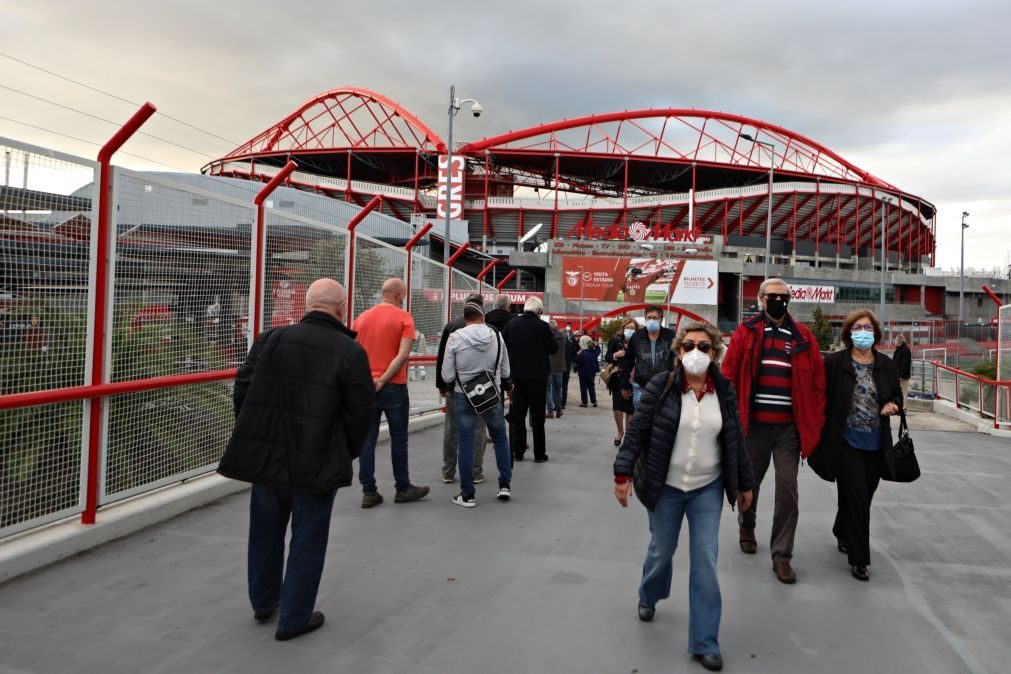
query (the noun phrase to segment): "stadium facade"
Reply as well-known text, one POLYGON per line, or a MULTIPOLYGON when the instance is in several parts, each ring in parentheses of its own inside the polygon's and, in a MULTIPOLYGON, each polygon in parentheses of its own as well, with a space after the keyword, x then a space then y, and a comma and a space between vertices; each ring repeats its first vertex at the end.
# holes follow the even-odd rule
MULTIPOLYGON (((793 312, 805 321, 818 306, 836 325, 855 306, 878 306, 883 265, 886 318, 920 341, 944 340, 944 322, 958 318, 959 280, 935 269, 938 211, 931 202, 869 173, 820 143, 781 126, 733 114, 689 109, 651 109, 593 115, 544 124, 454 146, 454 164, 446 164, 447 145, 430 127, 393 100, 366 89, 344 87, 310 98, 287 117, 202 169, 208 176, 267 181, 291 158, 300 166, 287 185, 360 205, 381 195, 383 213, 408 223, 437 222, 430 241, 436 251, 443 246, 441 218, 437 213, 440 170, 461 187, 451 244, 471 243, 471 268, 477 270, 493 255, 518 271, 515 288, 544 293, 548 313, 575 317, 612 313, 642 301, 662 301, 710 319, 727 331, 751 311, 765 268, 766 228, 771 230, 769 270, 798 288, 793 312)), ((1011 291, 1006 279, 966 279, 964 313, 967 324, 989 324, 996 307, 980 286, 987 283, 999 296, 1011 291)))

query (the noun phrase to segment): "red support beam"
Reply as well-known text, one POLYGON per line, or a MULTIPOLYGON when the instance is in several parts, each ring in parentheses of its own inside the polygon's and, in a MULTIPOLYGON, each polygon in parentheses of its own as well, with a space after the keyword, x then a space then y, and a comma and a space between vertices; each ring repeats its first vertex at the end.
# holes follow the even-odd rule
POLYGON ((406 298, 407 310, 409 313, 411 309, 412 287, 413 255, 413 248, 433 227, 433 223, 429 222, 424 225, 405 245, 405 250, 407 254, 406 268, 405 270, 407 291, 406 298))
POLYGON ((497 290, 501 291, 508 282, 514 278, 517 274, 516 270, 511 270, 496 286, 497 290))
POLYGON ((500 262, 500 258, 492 258, 491 262, 481 270, 475 278, 479 281, 482 281, 487 274, 500 262))
POLYGON ((347 290, 347 323, 350 324, 353 319, 353 294, 355 269, 354 265, 355 261, 355 248, 356 236, 355 232, 356 228, 372 210, 381 205, 382 200, 380 196, 376 196, 348 223, 347 228, 349 234, 347 264, 348 277, 347 290))

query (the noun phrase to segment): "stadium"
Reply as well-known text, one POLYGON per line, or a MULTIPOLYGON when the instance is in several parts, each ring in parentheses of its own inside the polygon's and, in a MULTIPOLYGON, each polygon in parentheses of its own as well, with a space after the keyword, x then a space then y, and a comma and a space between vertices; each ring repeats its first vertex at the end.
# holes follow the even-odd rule
MULTIPOLYGON (((765 270, 765 233, 770 228, 770 271, 801 288, 794 310, 804 320, 817 305, 836 325, 854 306, 878 304, 883 264, 887 320, 922 341, 944 342, 958 310, 958 282, 935 271, 937 209, 929 200, 877 177, 815 140, 777 125, 729 113, 687 109, 649 109, 590 115, 543 124, 453 146, 453 156, 462 159, 462 214, 454 220, 451 245, 469 242, 472 250, 497 257, 519 271, 515 288, 544 293, 549 312, 572 317, 620 312, 630 299, 666 301, 730 328, 753 309, 755 293, 765 270), (678 272, 712 292, 690 292, 679 286, 678 272)), ((349 87, 330 90, 308 100, 283 119, 202 170, 208 175, 266 182, 291 158, 300 165, 287 185, 360 205, 380 195, 384 213, 416 226, 427 221, 438 224, 431 237, 435 252, 443 246, 441 216, 436 216, 440 157, 446 154, 447 144, 432 128, 392 99, 365 89, 349 87)), ((966 282, 966 323, 989 323, 995 308, 976 282, 966 282)), ((989 282, 997 293, 1007 293, 1003 280, 989 282)))

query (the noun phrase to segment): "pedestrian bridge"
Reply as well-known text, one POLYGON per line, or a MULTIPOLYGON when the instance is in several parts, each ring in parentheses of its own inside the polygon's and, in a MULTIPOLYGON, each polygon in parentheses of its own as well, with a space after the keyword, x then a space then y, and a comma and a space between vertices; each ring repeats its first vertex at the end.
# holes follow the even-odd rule
MULTIPOLYGON (((426 502, 360 510, 360 492, 352 487, 337 494, 326 566, 317 605, 328 617, 322 630, 284 645, 273 640, 273 627, 255 624, 244 592, 248 497, 244 490, 0 585, 0 672, 341 671, 426 674, 468 671, 590 673, 702 671, 687 655, 687 541, 676 555, 672 599, 659 604, 654 623, 636 620, 637 585, 649 534, 644 510, 637 502, 624 511, 614 500, 611 475, 613 424, 608 408, 573 408, 560 419, 548 421, 549 464, 517 463, 510 503, 493 498, 494 467, 488 457, 489 482, 478 487, 478 507, 467 511, 449 503, 458 486, 440 484, 441 427, 414 428, 410 441, 412 479, 434 488, 426 502)), ((720 640, 728 672, 1003 672, 1011 660, 1011 545, 1006 485, 1011 474, 1011 443, 938 415, 917 412, 909 418, 924 476, 911 486, 882 483, 873 506, 871 582, 854 581, 831 533, 836 491, 805 466, 800 469, 801 515, 794 561, 799 583, 788 587, 776 582, 768 555, 769 508, 759 511, 759 555, 745 557, 737 548, 735 515, 726 508, 721 534, 720 575, 724 607, 720 640)), ((157 517, 143 503, 194 486, 176 485, 99 512, 99 527, 120 508, 134 508, 134 517, 157 517)), ((381 491, 392 492, 390 465, 377 460, 381 491)), ((8 555, 24 535, 0 543, 0 556, 8 555)))

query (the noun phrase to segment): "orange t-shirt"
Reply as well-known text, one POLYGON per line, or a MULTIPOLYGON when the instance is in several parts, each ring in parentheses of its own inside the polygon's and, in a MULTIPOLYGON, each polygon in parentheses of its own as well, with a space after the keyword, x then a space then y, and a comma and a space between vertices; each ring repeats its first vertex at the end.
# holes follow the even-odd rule
MULTIPOLYGON (((377 379, 383 375, 398 353, 402 339, 414 339, 415 333, 413 318, 408 312, 390 304, 382 303, 365 311, 354 321, 353 330, 357 332, 356 340, 364 349, 368 357, 373 378, 377 379)), ((389 383, 400 384, 407 384, 407 364, 391 378, 389 383)))

